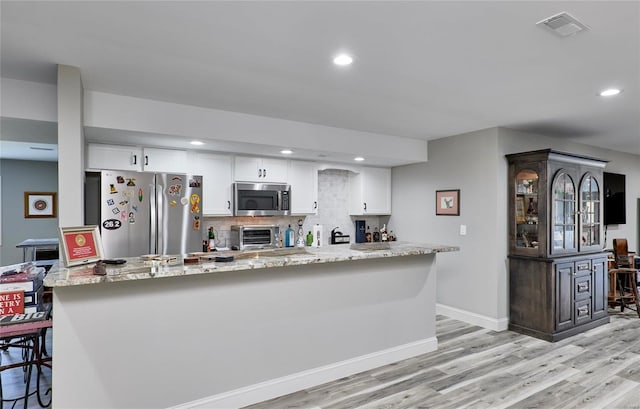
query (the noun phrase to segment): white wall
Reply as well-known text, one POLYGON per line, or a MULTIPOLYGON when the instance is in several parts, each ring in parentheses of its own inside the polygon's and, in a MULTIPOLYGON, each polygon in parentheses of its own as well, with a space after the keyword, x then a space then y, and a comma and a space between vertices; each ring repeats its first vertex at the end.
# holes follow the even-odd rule
POLYGON ((399 360, 435 350, 435 254, 399 257, 195 275, 54 288, 55 305, 53 341, 56 359, 53 376, 54 408, 162 408, 198 401, 181 407, 224 408, 240 407, 399 360))
POLYGON ((24 218, 24 191, 41 192, 58 192, 57 163, 53 162, 10 160, 3 159, 0 163, 0 174, 2 178, 0 209, 0 217, 2 221, 2 244, 0 248, 0 265, 6 265, 18 263, 23 261, 23 251, 15 247, 18 243, 30 238, 56 238, 58 234, 58 218, 24 218))
POLYGON ((626 195, 627 221, 626 225, 608 226, 607 248, 611 247, 612 237, 627 237, 631 249, 638 249, 638 199, 640 195, 640 156, 602 149, 574 143, 558 138, 524 133, 503 128, 485 130, 436 140, 429 143, 430 162, 393 168, 392 175, 393 214, 390 221, 402 239, 459 245, 461 252, 443 254, 438 257, 437 298, 440 311, 472 323, 495 329, 505 329, 508 318, 508 285, 507 162, 504 154, 547 148, 596 157, 610 161, 605 170, 627 175, 626 195), (435 190, 446 188, 461 189, 461 216, 435 216, 435 190), (467 225, 468 235, 459 236, 460 224, 467 225))
POLYGON ((475 323, 498 329, 505 326, 508 313, 506 267, 502 258, 501 245, 506 242, 506 236, 500 229, 498 220, 504 216, 500 211, 501 202, 505 201, 497 181, 498 163, 496 159, 498 130, 493 129, 441 139, 429 142, 430 162, 393 168, 392 175, 392 215, 389 222, 402 240, 447 244, 460 246, 460 252, 441 254, 438 258, 437 303, 480 316, 475 323), (435 190, 460 189, 460 216, 435 216, 435 190), (459 234, 461 224, 467 225, 467 235, 463 236, 459 234))
POLYGON ((56 85, 17 80, 5 78, 1 78, 0 83, 0 116, 5 117, 29 119, 52 122, 57 122, 57 89, 56 85))
POLYGON ((231 141, 241 143, 265 144, 295 149, 306 149, 324 152, 339 152, 345 154, 350 160, 355 154, 372 159, 395 159, 405 163, 409 161, 423 161, 427 159, 427 143, 423 140, 358 131, 255 115, 211 109, 86 90, 84 108, 86 126, 160 135, 176 135, 205 140, 231 141))

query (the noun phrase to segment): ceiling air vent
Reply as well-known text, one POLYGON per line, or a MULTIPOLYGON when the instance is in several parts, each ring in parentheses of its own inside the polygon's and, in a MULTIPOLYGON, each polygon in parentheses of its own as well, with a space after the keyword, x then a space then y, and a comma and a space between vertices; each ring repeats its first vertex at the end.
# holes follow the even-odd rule
POLYGON ((566 37, 574 35, 582 31, 590 29, 587 25, 581 22, 567 12, 562 12, 539 21, 536 25, 537 25, 551 31, 561 37, 566 37))

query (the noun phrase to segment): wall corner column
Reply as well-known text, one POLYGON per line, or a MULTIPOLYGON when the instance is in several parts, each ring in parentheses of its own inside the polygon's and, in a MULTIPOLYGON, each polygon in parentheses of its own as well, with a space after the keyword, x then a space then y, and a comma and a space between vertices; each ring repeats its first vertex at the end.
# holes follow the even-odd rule
POLYGON ((83 128, 83 90, 81 76, 79 68, 65 65, 58 65, 57 87, 58 139, 58 212, 59 226, 64 227, 84 225, 84 154, 85 148, 83 128))

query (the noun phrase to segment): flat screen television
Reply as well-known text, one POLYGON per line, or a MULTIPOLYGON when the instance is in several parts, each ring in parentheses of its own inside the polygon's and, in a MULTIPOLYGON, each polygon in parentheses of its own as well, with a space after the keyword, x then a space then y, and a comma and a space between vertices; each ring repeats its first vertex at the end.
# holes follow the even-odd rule
POLYGON ((603 182, 604 192, 604 225, 619 224, 626 224, 625 189, 625 175, 613 173, 604 172, 603 182))

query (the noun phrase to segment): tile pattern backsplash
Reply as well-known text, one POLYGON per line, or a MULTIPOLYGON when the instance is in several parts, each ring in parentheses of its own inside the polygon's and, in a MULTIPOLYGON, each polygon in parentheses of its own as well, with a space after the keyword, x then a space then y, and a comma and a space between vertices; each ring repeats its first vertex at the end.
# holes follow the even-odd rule
POLYGON ((389 216, 350 216, 348 203, 349 193, 348 179, 349 171, 328 169, 320 171, 318 177, 318 215, 258 217, 205 217, 203 239, 205 239, 209 227, 213 227, 216 232, 216 247, 227 247, 229 243, 230 226, 235 225, 279 225, 282 237, 289 224, 296 233, 297 241, 298 223, 299 219, 303 221, 304 236, 310 231, 315 224, 320 224, 323 228, 324 239, 322 241, 324 245, 329 245, 330 233, 335 226, 344 234, 350 235, 351 243, 355 243, 355 220, 365 220, 372 232, 388 221, 389 216))

